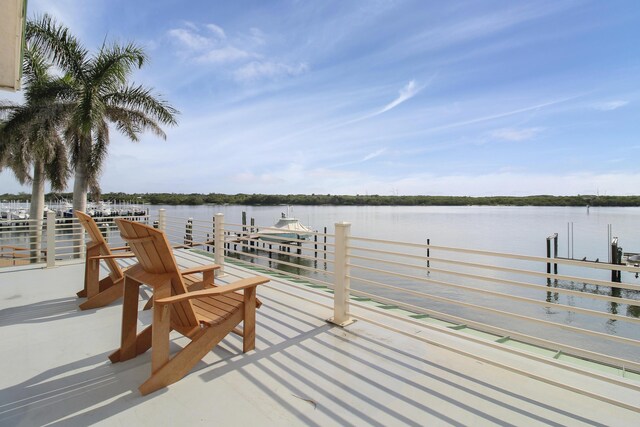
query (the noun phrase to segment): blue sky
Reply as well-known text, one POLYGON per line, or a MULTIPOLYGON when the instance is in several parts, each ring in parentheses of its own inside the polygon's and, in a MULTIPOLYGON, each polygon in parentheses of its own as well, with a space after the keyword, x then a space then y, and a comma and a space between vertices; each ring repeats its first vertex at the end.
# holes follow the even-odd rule
MULTIPOLYGON (((113 131, 109 157, 100 181, 104 191, 147 192, 373 194, 429 195, 638 194, 640 146, 640 3, 636 1, 373 1, 133 1, 29 0, 29 15, 48 12, 66 25, 93 50, 105 40, 140 43, 151 57, 148 65, 135 73, 133 81, 150 86, 181 111, 178 127, 168 129, 166 142, 147 134, 135 145, 113 131)), ((7 170, 0 173, 0 192, 30 191, 29 186, 21 187, 7 170)), ((19 99, 19 95, 0 93, 0 98, 19 99)))

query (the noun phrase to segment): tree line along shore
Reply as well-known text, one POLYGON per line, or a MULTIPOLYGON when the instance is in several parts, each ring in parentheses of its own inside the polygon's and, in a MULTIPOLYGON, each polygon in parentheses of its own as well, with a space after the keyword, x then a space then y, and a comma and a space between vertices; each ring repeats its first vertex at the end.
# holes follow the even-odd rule
MULTIPOLYGON (((347 195, 292 194, 288 195, 254 194, 229 194, 211 193, 207 194, 193 193, 188 194, 172 193, 119 193, 105 193, 100 196, 100 200, 127 201, 141 204, 162 205, 193 205, 216 204, 243 205, 321 205, 416 206, 467 206, 471 205, 482 206, 591 206, 632 207, 640 206, 640 196, 612 196, 590 195, 564 196, 539 195, 527 196, 491 196, 481 197, 459 196, 435 196, 423 195, 419 196, 347 195)), ((26 201, 31 196, 27 192, 17 194, 1 194, 0 200, 4 202, 13 201, 26 201)), ((72 193, 48 193, 46 200, 72 199, 72 193)))

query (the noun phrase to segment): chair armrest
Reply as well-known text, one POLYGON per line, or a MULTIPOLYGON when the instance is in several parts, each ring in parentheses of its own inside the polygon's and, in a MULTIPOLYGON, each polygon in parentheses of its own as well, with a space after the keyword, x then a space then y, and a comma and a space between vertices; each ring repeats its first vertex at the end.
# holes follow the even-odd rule
POLYGON ((209 265, 204 265, 200 266, 192 267, 180 270, 179 273, 182 275, 186 275, 190 274, 216 270, 220 268, 220 266, 216 264, 207 264, 209 265))
POLYGON ((233 283, 233 284, 221 286, 204 290, 196 291, 170 297, 164 298, 154 301, 155 304, 171 304, 199 298, 226 294, 252 287, 269 282, 271 280, 264 277, 258 276, 243 279, 233 283))
POLYGON ((30 250, 30 249, 22 247, 15 246, 9 245, 4 245, 0 248, 3 249, 20 250, 26 250, 26 251, 30 250))

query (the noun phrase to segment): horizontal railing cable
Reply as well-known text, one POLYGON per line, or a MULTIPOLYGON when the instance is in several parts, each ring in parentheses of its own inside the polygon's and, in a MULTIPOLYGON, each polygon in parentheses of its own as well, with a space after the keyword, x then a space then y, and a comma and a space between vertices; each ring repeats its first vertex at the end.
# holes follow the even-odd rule
MULTIPOLYGON (((456 260, 423 255, 416 255, 399 252, 360 247, 350 246, 348 248, 352 250, 382 254, 401 257, 430 262, 438 262, 484 269, 531 275, 539 277, 578 282, 585 282, 591 284, 640 291, 640 285, 622 282, 613 282, 604 280, 557 274, 540 272, 507 267, 456 260)), ((543 258, 543 263, 546 264, 555 262, 555 258, 543 258)), ((384 259, 371 259, 377 261, 386 262, 384 259)), ((582 265, 587 268, 590 266, 582 265)), ((410 263, 406 265, 412 266, 410 263)))
POLYGON ((383 244, 397 246, 403 246, 423 249, 438 250, 459 253, 479 255, 493 257, 515 259, 527 261, 561 264, 581 267, 586 268, 592 268, 606 270, 620 270, 635 273, 640 271, 639 267, 628 266, 620 264, 613 264, 588 262, 563 258, 552 258, 515 254, 500 252, 451 247, 441 246, 428 244, 405 242, 350 236, 348 240, 383 244))
MULTIPOLYGON (((255 229, 275 231, 290 231, 295 232, 295 230, 289 230, 277 227, 272 226, 256 225, 233 223, 224 222, 225 230, 228 227, 232 227, 236 228, 247 229, 247 230, 251 228, 255 229)), ((300 233, 311 235, 325 236, 330 237, 334 237, 334 235, 317 231, 309 230, 311 231, 305 231, 300 233)))
MULTIPOLYGON (((392 299, 376 295, 374 300, 378 303, 397 306, 408 311, 441 321, 450 322, 451 326, 427 326, 431 328, 459 330, 459 325, 485 332, 500 337, 494 342, 498 345, 498 340, 508 339, 522 342, 545 348, 554 351, 562 351, 566 354, 600 362, 611 366, 634 369, 640 372, 640 362, 604 354, 581 348, 575 347, 554 341, 525 334, 484 323, 410 304, 400 303, 392 299)), ((357 307, 389 316, 395 317, 418 326, 426 325, 424 321, 390 313, 386 310, 381 313, 378 307, 359 304, 357 307)), ((469 334, 465 339, 470 338, 479 342, 487 342, 487 338, 476 338, 469 334)), ((367 292, 357 292, 359 296, 369 298, 367 292)), ((495 348, 511 348, 500 345, 495 348)), ((640 383, 636 387, 640 388, 640 383)))
MULTIPOLYGON (((544 285, 499 278, 455 271, 450 270, 403 263, 388 260, 357 256, 352 254, 350 258, 355 259, 370 261, 421 270, 427 272, 434 272, 490 282, 531 289, 548 292, 578 296, 578 297, 630 305, 640 305, 640 300, 611 296, 597 294, 561 288, 556 286, 552 287, 544 285)), ((617 286, 612 282, 604 282, 608 287, 617 286)), ((526 275, 527 271, 515 270, 526 275)), ((395 275, 393 271, 386 274, 395 275)))
POLYGON ((605 313, 589 309, 561 304, 554 304, 544 301, 535 300, 530 298, 512 295, 499 292, 475 288, 457 284, 405 274, 392 272, 353 264, 348 264, 350 267, 362 269, 380 274, 386 274, 426 283, 432 283, 487 295, 495 296, 516 301, 523 302, 548 308, 559 308, 568 311, 590 315, 594 316, 640 324, 640 318, 636 318, 609 313, 605 313))
POLYGON ((328 282, 312 277, 299 275, 294 273, 286 272, 281 270, 266 266, 262 265, 258 265, 241 259, 233 258, 233 261, 242 263, 248 266, 257 267, 279 274, 293 277, 297 279, 319 284, 333 290, 334 286, 332 283, 328 282))
MULTIPOLYGON (((264 241, 258 238, 240 238, 237 243, 241 244, 238 242, 243 241, 253 242, 257 243, 252 247, 257 247, 257 244, 264 244, 271 246, 281 246, 281 247, 312 252, 316 253, 325 254, 332 254, 335 252, 321 249, 315 247, 316 246, 322 246, 325 244, 320 242, 310 241, 306 242, 310 244, 314 243, 314 248, 294 245, 290 245, 277 242, 264 241)), ((288 255, 292 255, 290 252, 278 251, 273 249, 269 249, 268 252, 280 253, 288 255)), ((321 260, 318 258, 314 258, 312 259, 321 260)))
MULTIPOLYGON (((612 335, 564 324, 558 323, 510 312, 508 312, 479 305, 455 300, 449 298, 432 295, 429 297, 435 301, 445 302, 481 311, 485 311, 504 316, 546 325, 552 327, 556 327, 577 333, 581 333, 629 345, 636 346, 640 345, 640 341, 629 338, 616 335, 612 335)), ((359 290, 352 289, 351 292, 354 295, 380 301, 403 308, 410 311, 427 314, 433 313, 433 311, 411 304, 387 298, 374 294, 359 290)), ((358 280, 356 277, 351 279, 358 280)))
MULTIPOLYGON (((528 378, 532 378, 579 394, 636 412, 640 412, 639 407, 609 397, 574 386, 569 385, 552 378, 548 378, 539 374, 535 374, 523 369, 512 366, 502 362, 466 351, 448 344, 444 344, 426 336, 420 335, 368 318, 358 317, 372 324, 400 334, 452 352, 460 355, 466 357, 519 374, 528 378)), ((628 387, 628 382, 617 382, 617 384, 622 384, 628 387)), ((567 368, 565 364, 561 364, 565 368, 567 368)), ((607 381, 611 382, 610 377, 607 381)), ((548 359, 545 363, 549 363, 548 359)), ((580 372, 585 372, 581 369, 580 372)))
MULTIPOLYGON (((250 249, 257 249, 266 252, 275 254, 279 254, 288 256, 292 256, 296 258, 320 262, 334 263, 334 261, 330 259, 323 259, 306 255, 300 254, 294 254, 293 256, 291 252, 282 251, 274 249, 261 249, 255 246, 252 246, 249 244, 238 242, 232 244, 250 249)), ((317 250, 309 248, 304 248, 304 250, 309 251, 324 253, 333 254, 333 252, 317 250)), ((248 240, 251 241, 256 241, 254 240, 248 240)), ((298 247, 292 247, 297 248, 298 247)))
MULTIPOLYGON (((244 252, 235 250, 231 250, 227 249, 226 252, 229 253, 234 253, 252 258, 268 261, 279 264, 286 265, 292 267, 323 274, 333 275, 333 272, 325 270, 321 270, 316 268, 304 266, 299 264, 278 260, 274 260, 274 259, 263 256, 256 255, 252 254, 248 254, 244 252)), ((277 270, 283 274, 287 274, 287 272, 281 270, 277 270)), ((263 267, 263 265, 259 264, 253 264, 259 267, 263 267)))

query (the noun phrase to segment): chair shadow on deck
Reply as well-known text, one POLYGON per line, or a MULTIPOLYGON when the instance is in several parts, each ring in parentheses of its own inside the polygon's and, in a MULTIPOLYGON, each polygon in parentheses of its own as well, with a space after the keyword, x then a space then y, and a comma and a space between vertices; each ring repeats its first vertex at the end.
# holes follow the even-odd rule
MULTIPOLYGON (((244 357, 231 365, 225 365, 203 372, 200 376, 206 381, 210 381, 231 371, 250 366, 259 370, 271 380, 279 383, 280 388, 288 390, 292 397, 312 402, 314 410, 320 411, 339 425, 353 425, 353 419, 343 417, 345 413, 355 415, 363 425, 385 426, 371 414, 360 408, 373 407, 385 412, 401 425, 423 425, 391 407, 385 407, 385 402, 377 401, 369 395, 366 389, 358 388, 351 379, 356 376, 372 384, 375 390, 384 389, 384 385, 372 382, 364 376, 355 374, 345 367, 343 376, 336 378, 314 366, 314 362, 322 360, 330 365, 338 362, 325 354, 336 354, 343 351, 332 345, 327 344, 327 340, 334 340, 337 335, 348 331, 327 323, 321 326, 308 322, 309 330, 303 330, 290 326, 296 322, 284 322, 265 311, 260 328, 282 339, 277 343, 261 339, 264 349, 244 357), (347 401, 322 385, 330 383, 336 384, 351 397, 347 401), (267 361, 280 371, 287 372, 286 376, 277 373, 260 361, 267 361), (294 336, 282 333, 281 328, 285 325, 294 336), (311 350, 319 344, 325 349, 321 352, 311 350), (358 400, 361 404, 353 404, 354 400, 358 400), (270 325, 277 324, 281 325, 276 328, 270 325)), ((257 380, 255 376, 251 376, 251 382, 267 394, 280 406, 291 412, 296 411, 287 398, 272 393, 270 389, 273 385, 264 384, 257 380)), ((295 317, 291 313, 299 310, 295 307, 288 306, 283 310, 275 309, 276 301, 264 298, 268 303, 269 311, 274 311, 278 317, 290 317, 298 322, 309 314, 301 311, 295 317)), ((412 401, 417 410, 455 426, 455 421, 446 415, 417 401, 412 401)), ((321 425, 301 412, 297 417, 305 425, 321 425)), ((381 370, 376 365, 369 365, 370 369, 381 370)), ((400 376, 393 375, 395 380, 402 380, 400 376)), ((352 354, 346 354, 347 358, 353 358, 352 354)), ((401 398, 405 396, 395 396, 401 398)))
MULTIPOLYGON (((53 321, 89 315, 95 312, 98 308, 83 310, 78 309, 77 296, 46 300, 20 306, 17 306, 0 309, 0 327, 21 324, 31 324, 48 323, 53 321)), ((148 300, 148 290, 143 286, 139 292, 143 296, 143 300, 148 300)))
MULTIPOLYGON (((456 400, 442 392, 442 388, 459 391, 529 419, 531 423, 554 424, 541 415, 523 409, 532 405, 546 412, 560 414, 589 425, 600 425, 579 415, 529 398, 524 391, 519 393, 456 371, 453 367, 435 363, 408 350, 360 332, 357 328, 337 328, 296 306, 265 296, 260 297, 265 303, 258 320, 259 337, 257 350, 240 356, 241 339, 232 335, 211 351, 216 361, 200 361, 187 377, 198 378, 205 383, 193 383, 198 393, 206 393, 224 385, 220 378, 232 372, 238 372, 277 406, 304 425, 321 425, 311 414, 316 410, 341 425, 353 424, 352 414, 367 425, 383 425, 368 408, 375 408, 403 425, 420 425, 419 420, 389 404, 391 400, 413 407, 417 413, 454 425, 459 423, 435 406, 428 406, 419 396, 428 396, 452 405, 484 422, 501 424, 501 420, 460 400, 456 400), (510 403, 481 393, 483 388, 491 390, 509 399, 510 403), (344 399, 322 384, 329 384, 350 396, 349 400, 344 399), (319 366, 334 366, 339 375, 330 375, 319 366), (288 393, 273 393, 274 382, 288 393), (309 401, 308 412, 298 402, 309 401), (261 372, 259 378, 250 374, 252 370, 261 372), (376 390, 378 394, 368 394, 367 388, 376 390), (339 360, 349 360, 349 364, 341 365, 339 360), (401 392, 395 385, 400 383, 404 386, 401 392), (437 386, 426 386, 424 379, 437 386)), ((46 370, 25 381, 0 390, 0 425, 32 424, 71 425, 87 425, 102 421, 175 390, 165 389, 149 396, 140 396, 136 388, 148 375, 150 351, 124 364, 110 364, 105 352, 46 370)), ((75 298, 63 298, 0 310, 0 326, 43 322, 88 314, 79 310, 75 298)), ((171 354, 183 347, 172 340, 171 354)))
MULTIPOLYGON (((163 394, 173 392, 166 388, 150 395, 140 396, 137 387, 148 375, 150 352, 123 364, 111 364, 108 360, 108 353, 102 353, 44 371, 21 383, 0 390, 0 425, 16 425, 22 422, 43 425, 89 425, 103 420, 142 404, 163 394)), ((247 357, 251 358, 256 354, 246 355, 234 361, 238 354, 228 349, 228 344, 223 341, 223 345, 217 346, 211 351, 217 359, 214 363, 199 362, 189 376, 194 376, 199 371, 219 365, 223 365, 225 370, 233 371, 245 365, 247 357)), ((314 330, 286 343, 286 346, 294 346, 314 335, 324 333, 330 326, 326 326, 314 330)), ((172 342, 171 353, 179 351, 183 346, 172 342)))
MULTIPOLYGON (((482 422, 501 425, 504 421, 478 408, 438 391, 443 387, 482 399, 488 403, 527 418, 533 423, 559 425, 539 414, 526 410, 532 405, 547 412, 558 414, 587 425, 604 426, 580 415, 530 398, 524 389, 521 393, 473 377, 422 357, 349 328, 342 329, 328 325, 318 327, 311 321, 303 321, 309 314, 294 306, 285 305, 263 297, 270 310, 262 313, 263 321, 260 327, 281 338, 281 342, 276 343, 263 340, 264 349, 247 356, 235 363, 208 370, 201 375, 205 381, 214 379, 233 369, 251 365, 279 382, 281 387, 291 391, 292 395, 313 398, 315 410, 326 412, 329 417, 342 424, 350 424, 352 420, 341 418, 341 412, 356 414, 359 419, 368 425, 383 425, 373 414, 359 408, 377 408, 403 425, 421 425, 420 420, 386 405, 391 400, 397 400, 413 407, 418 413, 438 419, 447 424, 459 424, 456 420, 421 401, 419 395, 429 395, 456 407, 482 422), (292 326, 295 322, 286 322, 286 328, 295 335, 295 343, 289 342, 292 338, 269 325, 284 323, 274 316, 293 318, 307 330, 292 326), (322 387, 323 383, 334 383, 351 398, 348 402, 322 387), (356 384, 367 383, 371 389, 384 392, 385 400, 377 401, 356 384), (506 402, 482 393, 481 388, 489 389, 522 404, 506 402), (333 377, 315 366, 319 364, 336 366, 341 375, 333 377), (291 379, 278 375, 259 360, 265 359, 279 370, 286 372, 291 379), (337 357, 349 361, 349 366, 336 365, 337 357), (422 378, 439 386, 429 387, 415 378, 422 378), (402 393, 388 384, 403 383, 402 393), (353 404, 353 400, 360 400, 360 405, 353 404), (361 369, 352 368, 356 363, 361 369)), ((287 405, 286 400, 272 394, 269 396, 283 406, 287 405)), ((268 388, 251 377, 251 381, 266 392, 268 388)), ((314 425, 313 420, 301 418, 308 425, 314 425)))
POLYGON ((43 301, 25 305, 0 309, 0 326, 7 326, 19 324, 31 324, 44 323, 78 316, 82 314, 77 307, 77 298, 73 297, 61 298, 43 301))

